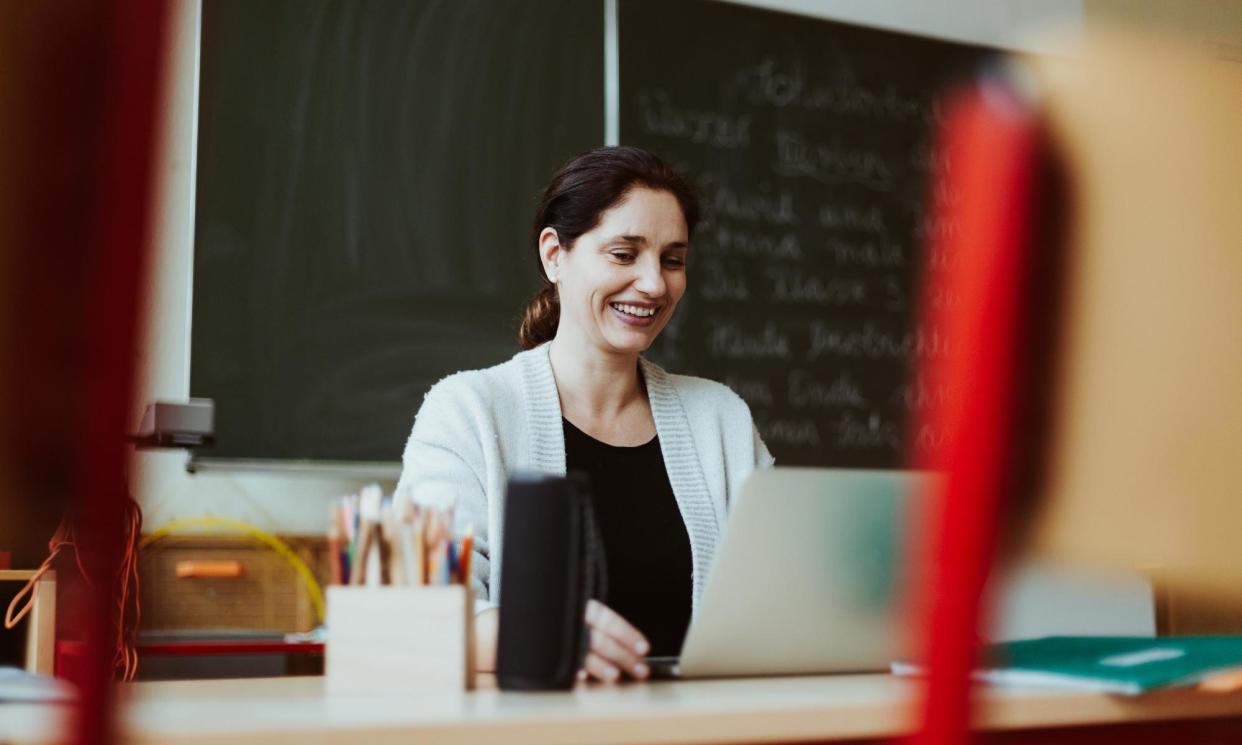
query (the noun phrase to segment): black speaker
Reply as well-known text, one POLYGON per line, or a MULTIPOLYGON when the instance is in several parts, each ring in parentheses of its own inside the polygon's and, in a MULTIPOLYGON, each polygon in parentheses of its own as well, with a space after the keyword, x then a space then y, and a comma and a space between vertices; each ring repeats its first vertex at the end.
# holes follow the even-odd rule
POLYGON ((587 651, 588 639, 584 618, 588 598, 603 597, 604 576, 602 547, 596 530, 589 487, 585 476, 573 474, 566 478, 536 475, 514 477, 509 481, 505 502, 496 672, 499 688, 509 690, 547 690, 572 688, 587 651))

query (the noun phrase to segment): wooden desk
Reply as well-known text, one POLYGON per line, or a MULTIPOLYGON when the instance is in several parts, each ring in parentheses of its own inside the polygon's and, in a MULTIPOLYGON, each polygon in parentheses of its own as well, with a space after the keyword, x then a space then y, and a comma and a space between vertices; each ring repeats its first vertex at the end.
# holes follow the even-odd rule
MULTIPOLYGON (((588 687, 561 694, 518 694, 487 690, 414 700, 328 698, 323 691, 323 677, 134 683, 122 686, 122 698, 130 703, 121 716, 129 744, 180 743, 199 745, 293 742, 309 745, 365 742, 376 745, 417 742, 452 743, 624 743, 751 742, 805 740, 849 740, 886 737, 908 731, 913 722, 913 684, 884 674, 654 683, 616 687, 588 687)), ((981 727, 1011 734, 1019 740, 1051 736, 1050 728, 1183 721, 1179 727, 1227 726, 1242 733, 1242 696, 1201 694, 1193 691, 1165 691, 1134 699, 1100 695, 992 689, 985 693, 981 727)), ((56 739, 57 707, 0 706, 0 728, 12 743, 44 744, 56 739)))

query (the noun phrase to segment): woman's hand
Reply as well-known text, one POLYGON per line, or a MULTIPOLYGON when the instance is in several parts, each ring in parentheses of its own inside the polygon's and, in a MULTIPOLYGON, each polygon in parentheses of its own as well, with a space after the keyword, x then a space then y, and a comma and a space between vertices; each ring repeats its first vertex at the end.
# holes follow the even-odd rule
POLYGON ((609 683, 617 682, 623 673, 637 680, 645 680, 650 672, 643 659, 650 649, 649 643, 642 634, 617 613, 602 603, 593 599, 588 601, 586 612, 586 622, 590 643, 584 667, 578 676, 582 679, 589 677, 609 683))

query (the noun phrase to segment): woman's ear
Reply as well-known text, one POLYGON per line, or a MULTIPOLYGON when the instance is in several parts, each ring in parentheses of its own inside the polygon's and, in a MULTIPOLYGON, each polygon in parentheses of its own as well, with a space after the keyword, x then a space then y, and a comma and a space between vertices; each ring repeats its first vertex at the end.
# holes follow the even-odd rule
POLYGON ((559 279, 559 269, 561 257, 565 250, 561 247, 558 235, 555 229, 550 227, 544 227, 539 236, 539 253, 545 274, 550 281, 555 284, 559 279))

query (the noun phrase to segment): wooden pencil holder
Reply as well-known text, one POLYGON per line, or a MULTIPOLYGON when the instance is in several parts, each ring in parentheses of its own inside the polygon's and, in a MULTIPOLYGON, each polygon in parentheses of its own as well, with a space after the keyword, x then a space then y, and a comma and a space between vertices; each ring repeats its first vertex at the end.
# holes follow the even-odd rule
POLYGON ((366 587, 360 586, 331 586, 327 593, 327 639, 325 655, 326 690, 332 695, 409 695, 474 689, 473 596, 469 588, 461 585, 413 587, 399 586, 366 587))

